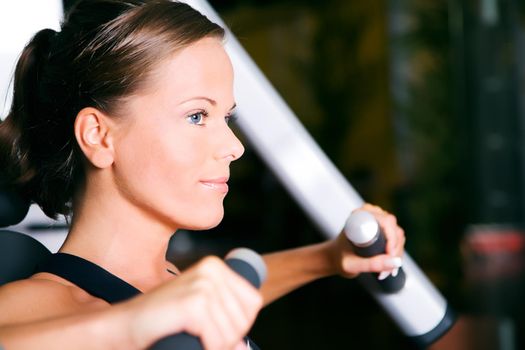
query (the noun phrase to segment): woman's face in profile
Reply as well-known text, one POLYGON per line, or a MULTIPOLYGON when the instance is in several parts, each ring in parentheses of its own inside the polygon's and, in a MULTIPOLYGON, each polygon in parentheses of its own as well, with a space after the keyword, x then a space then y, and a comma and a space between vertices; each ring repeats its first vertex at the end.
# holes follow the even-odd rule
POLYGON ((125 108, 126 113, 118 124, 118 129, 115 135, 115 182, 121 194, 135 206, 139 207, 143 212, 175 228, 204 229, 216 226, 223 218, 223 200, 228 190, 229 164, 243 154, 244 148, 226 123, 235 105, 233 93, 233 71, 231 63, 220 41, 214 38, 204 38, 176 53, 173 57, 160 63, 148 85, 147 91, 129 98, 125 108))

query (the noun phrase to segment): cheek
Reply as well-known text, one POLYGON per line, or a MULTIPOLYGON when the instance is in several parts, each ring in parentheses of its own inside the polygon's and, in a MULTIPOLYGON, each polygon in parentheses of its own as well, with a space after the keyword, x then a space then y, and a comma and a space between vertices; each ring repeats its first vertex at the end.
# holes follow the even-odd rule
POLYGON ((142 131, 128 137, 119 145, 123 151, 119 158, 120 162, 117 166, 123 177, 127 178, 127 182, 136 183, 133 185, 141 185, 146 187, 155 194, 161 194, 165 192, 173 193, 174 190, 184 190, 197 174, 199 168, 203 161, 199 156, 197 143, 190 138, 177 135, 163 135, 162 131, 152 132, 146 132, 142 131))
POLYGON ((149 211, 153 210, 163 217, 169 217, 175 225, 190 229, 202 229, 212 227, 218 224, 222 218, 223 214, 222 200, 218 200, 207 192, 202 190, 199 180, 206 175, 206 165, 210 158, 209 147, 205 141, 197 135, 190 133, 160 137, 161 132, 149 133, 143 130, 135 135, 129 135, 118 146, 121 151, 115 165, 116 181, 121 193, 137 205, 149 211))

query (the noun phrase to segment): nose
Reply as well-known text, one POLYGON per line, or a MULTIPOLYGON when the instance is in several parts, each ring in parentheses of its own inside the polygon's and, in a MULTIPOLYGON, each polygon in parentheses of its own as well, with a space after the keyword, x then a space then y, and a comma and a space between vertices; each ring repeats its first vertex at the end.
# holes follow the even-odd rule
POLYGON ((231 162, 240 158, 244 154, 245 149, 242 143, 228 126, 225 126, 225 130, 224 135, 220 143, 220 147, 218 147, 218 152, 217 154, 219 159, 225 159, 231 162))

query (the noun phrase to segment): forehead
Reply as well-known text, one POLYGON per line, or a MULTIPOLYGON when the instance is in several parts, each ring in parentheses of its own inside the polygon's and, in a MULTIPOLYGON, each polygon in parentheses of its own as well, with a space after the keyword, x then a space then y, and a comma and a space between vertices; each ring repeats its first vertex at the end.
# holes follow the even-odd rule
MULTIPOLYGON (((150 86, 154 93, 166 93, 170 95, 170 100, 174 102, 182 102, 194 97, 203 95, 218 101, 222 100, 226 98, 231 100, 233 91, 233 69, 229 58, 225 51, 221 41, 215 38, 204 38, 178 51, 171 57, 161 62, 155 71, 150 86)), ((225 103, 231 103, 230 100, 225 103)))

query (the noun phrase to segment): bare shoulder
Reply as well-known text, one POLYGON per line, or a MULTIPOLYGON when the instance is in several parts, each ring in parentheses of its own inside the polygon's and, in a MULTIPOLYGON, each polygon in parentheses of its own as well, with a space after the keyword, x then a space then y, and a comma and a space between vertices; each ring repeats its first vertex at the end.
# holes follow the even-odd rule
POLYGON ((10 283, 0 287, 0 326, 22 322, 26 322, 55 317, 107 307, 107 303, 90 295, 79 288, 66 282, 55 276, 45 273, 33 275, 31 278, 10 283))

